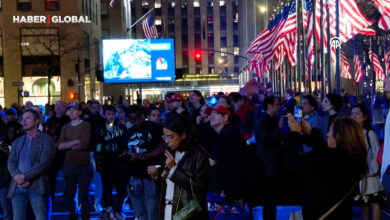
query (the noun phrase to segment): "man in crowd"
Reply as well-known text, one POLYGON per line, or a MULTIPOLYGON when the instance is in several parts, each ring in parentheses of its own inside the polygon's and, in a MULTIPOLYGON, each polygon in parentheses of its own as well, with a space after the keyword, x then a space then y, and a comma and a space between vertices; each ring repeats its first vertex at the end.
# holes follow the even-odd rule
POLYGON ((159 203, 160 196, 158 184, 153 181, 147 171, 147 166, 161 165, 163 162, 163 152, 165 151, 166 147, 162 138, 162 129, 158 124, 146 121, 141 108, 134 105, 129 108, 129 116, 133 126, 126 132, 127 152, 128 158, 130 162, 129 170, 130 176, 130 196, 136 217, 140 220, 151 220, 158 219, 159 203))
POLYGON ((164 123, 172 112, 173 111, 172 102, 171 104, 170 99, 174 94, 175 93, 170 92, 165 95, 164 104, 164 110, 161 114, 161 119, 162 123, 164 123))
POLYGON ((283 117, 279 120, 277 116, 280 110, 280 103, 279 99, 273 96, 267 96, 264 101, 264 106, 266 113, 259 120, 256 126, 255 132, 256 142, 256 153, 258 157, 263 163, 266 169, 266 183, 264 207, 263 212, 263 216, 265 220, 272 220, 276 219, 276 201, 278 197, 278 185, 280 185, 280 181, 283 164, 283 151, 281 142, 283 135, 283 117))
POLYGON ((23 135, 23 129, 20 123, 18 122, 16 114, 17 114, 15 109, 13 108, 9 108, 11 109, 6 110, 7 122, 5 128, 5 132, 6 133, 2 134, 1 140, 6 144, 11 145, 14 140, 22 135, 23 135))
MULTIPOLYGON (((95 194, 93 208, 94 206, 95 211, 99 211, 101 209, 102 191, 102 185, 101 178, 100 174, 96 171, 96 162, 93 153, 95 149, 90 149, 91 151, 90 159, 92 171, 92 179, 94 187, 95 194)), ((89 111, 90 109, 91 114, 87 119, 86 117, 86 122, 90 123, 91 127, 91 133, 93 134, 96 130, 98 127, 106 125, 105 124, 105 119, 100 115, 101 109, 101 105, 98 101, 94 100, 93 100, 90 105, 89 111)))
POLYGON ((85 220, 89 219, 90 215, 89 210, 89 201, 90 157, 89 146, 91 138, 91 128, 90 124, 82 120, 81 121, 82 108, 80 104, 74 102, 69 104, 67 112, 71 122, 65 125, 62 129, 60 137, 58 141, 59 142, 58 149, 66 151, 63 170, 63 173, 66 185, 70 211, 69 215, 70 219, 77 219, 76 214, 76 205, 74 200, 78 187, 81 194, 82 214, 82 219, 85 220))
POLYGON ((160 110, 157 106, 153 105, 149 105, 151 106, 148 109, 147 118, 148 116, 148 121, 154 122, 158 124, 160 123, 160 110))
POLYGON ((50 136, 38 130, 38 125, 40 121, 40 117, 38 113, 31 109, 27 109, 23 114, 22 124, 26 134, 17 139, 13 142, 8 162, 8 169, 10 172, 13 180, 9 189, 8 197, 12 198, 12 203, 14 216, 14 220, 25 219, 27 214, 28 201, 31 205, 36 219, 49 219, 49 200, 50 188, 47 173, 50 165, 55 156, 55 147, 50 136))
POLYGON ((203 97, 201 92, 197 90, 194 90, 190 92, 188 108, 188 110, 195 122, 196 120, 196 119, 200 114, 201 107, 205 104, 205 101, 203 97))
POLYGON ((104 114, 106 121, 105 125, 97 128, 94 135, 95 156, 97 165, 97 169, 101 174, 103 189, 103 207, 106 208, 111 206, 117 212, 121 214, 123 203, 127 195, 127 189, 126 189, 128 181, 127 172, 126 168, 127 164, 119 155, 123 155, 125 148, 125 144, 123 134, 126 129, 125 126, 115 122, 115 118, 116 110, 114 106, 109 105, 104 108, 104 114), (117 193, 117 201, 114 206, 112 194, 114 185, 117 193))
POLYGON ((239 130, 246 140, 250 139, 254 130, 256 121, 256 117, 257 113, 254 107, 248 104, 248 102, 244 101, 244 100, 241 94, 234 92, 229 95, 232 98, 235 112, 239 117, 240 119, 239 130))
MULTIPOLYGON (((58 140, 60 136, 62 128, 66 124, 70 122, 69 118, 66 114, 66 104, 63 100, 58 100, 55 104, 55 116, 50 118, 47 120, 46 133, 50 135, 53 139, 55 146, 58 147, 58 140)), ((58 172, 61 168, 63 166, 63 162, 65 157, 65 152, 57 150, 56 154, 55 159, 51 165, 49 171, 49 177, 51 192, 52 202, 53 202, 55 195, 56 182, 58 174, 58 172)))
POLYGON ((285 100, 283 104, 283 111, 282 109, 283 115, 287 115, 285 114, 290 113, 294 115, 294 110, 297 103, 295 99, 294 98, 294 91, 291 89, 286 89, 284 96, 285 96, 285 100))
POLYGON ((25 108, 24 109, 26 110, 31 109, 34 105, 31 101, 27 101, 25 104, 25 108))
POLYGON ((209 191, 220 195, 224 195, 226 201, 233 205, 234 204, 239 204, 243 206, 243 183, 240 181, 243 180, 244 158, 244 151, 247 146, 244 138, 234 127, 229 125, 230 111, 225 107, 221 105, 217 105, 211 112, 210 120, 210 124, 218 134, 218 135, 212 147, 209 157, 211 168, 210 182, 209 191))

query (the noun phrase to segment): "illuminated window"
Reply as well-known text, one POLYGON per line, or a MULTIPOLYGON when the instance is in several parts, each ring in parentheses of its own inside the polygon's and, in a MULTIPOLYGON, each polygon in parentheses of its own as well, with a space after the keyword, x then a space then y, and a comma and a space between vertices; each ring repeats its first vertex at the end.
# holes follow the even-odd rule
POLYGON ((142 3, 142 7, 148 6, 149 5, 148 0, 143 0, 142 3))
POLYGON ((17 9, 20 10, 31 10, 31 0, 17 0, 17 9))
POLYGON ((103 18, 107 18, 108 17, 109 9, 109 3, 107 2, 101 2, 101 15, 103 18))
POLYGON ((155 4, 155 8, 161 8, 161 0, 156 0, 155 4))
POLYGON ((199 0, 194 0, 194 4, 193 2, 194 6, 195 7, 200 7, 200 3, 199 0))
POLYGON ((239 55, 239 47, 234 47, 234 55, 239 55))
POLYGON ((221 56, 224 57, 228 55, 226 54, 225 54, 227 50, 227 48, 225 47, 221 47, 221 56))
POLYGON ((162 21, 161 17, 156 17, 155 21, 155 25, 162 25, 162 21))
POLYGON ((223 6, 226 4, 225 1, 226 0, 220 0, 220 4, 218 5, 223 6))
POLYGON ((45 9, 48 10, 59 10, 59 0, 45 0, 45 9))

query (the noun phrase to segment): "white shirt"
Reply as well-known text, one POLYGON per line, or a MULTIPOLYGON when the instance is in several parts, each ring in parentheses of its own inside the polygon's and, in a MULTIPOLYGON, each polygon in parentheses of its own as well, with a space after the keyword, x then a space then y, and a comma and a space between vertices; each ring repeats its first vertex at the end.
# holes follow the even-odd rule
POLYGON ((382 161, 381 172, 381 179, 383 182, 383 177, 385 173, 387 168, 390 164, 390 110, 389 112, 386 119, 385 125, 384 144, 382 161))
MULTIPOLYGON (((170 179, 171 175, 172 176, 176 169, 179 162, 183 157, 185 154, 185 152, 182 152, 176 151, 175 155, 175 159, 176 165, 171 169, 170 169, 168 177, 166 180, 166 185, 167 183, 166 189, 165 200, 168 201, 172 202, 174 194, 174 184, 170 179)), ((164 218, 166 220, 171 220, 172 216, 172 205, 165 205, 164 218)))

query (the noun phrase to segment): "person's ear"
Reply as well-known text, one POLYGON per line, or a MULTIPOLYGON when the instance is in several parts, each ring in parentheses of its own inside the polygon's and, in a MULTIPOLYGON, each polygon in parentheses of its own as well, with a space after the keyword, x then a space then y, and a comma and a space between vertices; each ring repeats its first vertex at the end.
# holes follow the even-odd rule
POLYGON ((225 121, 228 121, 229 120, 229 116, 225 114, 223 117, 224 122, 225 121))
POLYGON ((186 133, 184 132, 180 135, 181 139, 183 139, 183 141, 186 137, 186 133))

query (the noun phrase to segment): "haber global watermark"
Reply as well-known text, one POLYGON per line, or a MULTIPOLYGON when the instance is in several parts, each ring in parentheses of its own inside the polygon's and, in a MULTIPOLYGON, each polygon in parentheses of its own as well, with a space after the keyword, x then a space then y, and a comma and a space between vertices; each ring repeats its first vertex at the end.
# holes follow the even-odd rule
POLYGON ((13 16, 13 23, 45 23, 49 24, 54 23, 91 23, 91 20, 87 17, 89 16, 53 16, 49 15, 45 16, 40 15, 37 15, 33 16, 13 16))

